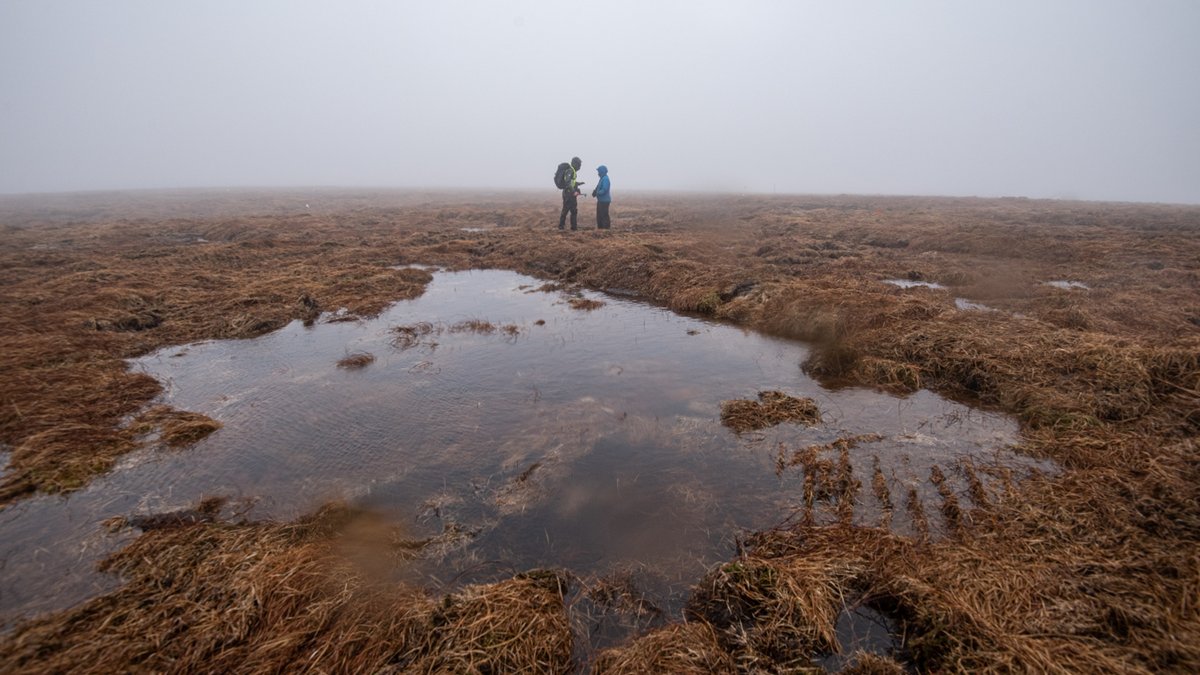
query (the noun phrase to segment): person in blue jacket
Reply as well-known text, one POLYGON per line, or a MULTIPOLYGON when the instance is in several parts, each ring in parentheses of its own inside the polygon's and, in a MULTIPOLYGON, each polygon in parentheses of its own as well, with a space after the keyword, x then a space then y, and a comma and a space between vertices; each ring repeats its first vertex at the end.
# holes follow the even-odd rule
POLYGON ((592 191, 592 195, 597 201, 597 229, 610 229, 611 223, 609 209, 612 200, 611 191, 611 182, 608 176, 608 170, 605 165, 601 165, 596 169, 600 177, 596 188, 592 191))

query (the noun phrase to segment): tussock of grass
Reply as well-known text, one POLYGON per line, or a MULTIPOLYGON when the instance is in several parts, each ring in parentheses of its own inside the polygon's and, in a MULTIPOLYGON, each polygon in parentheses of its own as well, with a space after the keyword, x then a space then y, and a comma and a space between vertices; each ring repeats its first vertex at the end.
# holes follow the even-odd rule
POLYGON ((337 363, 337 367, 352 370, 364 368, 371 364, 375 361, 375 355, 364 352, 360 352, 348 355, 341 359, 337 363))
POLYGON ((736 665, 732 658, 721 646, 716 632, 709 623, 700 620, 670 625, 640 638, 629 647, 604 651, 597 657, 593 670, 596 674, 631 675, 650 672, 704 675, 711 673, 736 672, 736 665))
POLYGON ((180 448, 193 445, 222 427, 221 423, 202 414, 174 409, 167 406, 154 406, 139 415, 131 429, 137 434, 147 434, 157 431, 160 439, 167 447, 180 448))
POLYGON ((592 311, 598 309, 606 304, 605 302, 598 300, 580 297, 573 297, 568 300, 568 305, 573 309, 584 311, 592 311))
POLYGON ((812 399, 794 397, 779 391, 763 391, 758 394, 759 401, 741 400, 733 400, 723 401, 721 405, 721 423, 736 432, 741 432, 760 429, 786 422, 795 422, 814 425, 820 422, 820 411, 812 399))
POLYGON ((889 657, 866 652, 856 652, 850 660, 850 664, 840 671, 844 675, 903 675, 906 671, 902 664, 889 657))

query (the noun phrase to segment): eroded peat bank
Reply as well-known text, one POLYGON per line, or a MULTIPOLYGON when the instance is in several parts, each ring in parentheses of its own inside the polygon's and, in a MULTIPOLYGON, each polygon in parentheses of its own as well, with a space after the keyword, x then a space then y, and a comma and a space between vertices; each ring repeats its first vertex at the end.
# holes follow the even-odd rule
POLYGON ((517 197, 319 191, 14 197, 1 202, 6 332, 0 527, 4 541, 2 665, 11 670, 283 670, 702 672, 777 670, 1188 670, 1197 664, 1196 445, 1199 380, 1196 207, 899 198, 641 197, 622 205, 611 232, 551 233, 545 204, 517 197))

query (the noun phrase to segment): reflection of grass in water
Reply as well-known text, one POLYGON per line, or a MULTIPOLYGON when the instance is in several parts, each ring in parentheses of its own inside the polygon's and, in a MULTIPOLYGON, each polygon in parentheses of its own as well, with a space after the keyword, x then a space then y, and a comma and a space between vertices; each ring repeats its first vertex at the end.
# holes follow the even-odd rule
POLYGON ((569 306, 573 309, 584 311, 592 311, 604 306, 606 303, 603 301, 586 298, 570 298, 568 301, 569 306))

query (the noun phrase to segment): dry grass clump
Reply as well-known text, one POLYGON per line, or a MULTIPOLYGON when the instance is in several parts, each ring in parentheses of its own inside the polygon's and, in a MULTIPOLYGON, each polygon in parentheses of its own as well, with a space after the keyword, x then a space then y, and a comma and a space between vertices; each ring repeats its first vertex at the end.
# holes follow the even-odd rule
POLYGON ((446 597, 430 618, 431 629, 420 646, 420 657, 396 667, 398 671, 427 673, 458 672, 480 673, 503 672, 563 673, 571 668, 572 638, 563 602, 566 580, 554 572, 534 572, 486 586, 469 587, 458 594, 446 597))
POLYGON ((737 670, 734 660, 721 646, 717 633, 711 625, 702 621, 690 621, 670 625, 641 637, 628 646, 602 651, 597 657, 592 669, 593 673, 609 675, 652 673, 672 673, 702 675, 733 672, 737 670))
POLYGON ((168 447, 179 448, 193 445, 222 427, 221 423, 202 414, 177 410, 168 406, 153 406, 138 416, 131 429, 135 434, 142 435, 157 432, 160 440, 168 447))
POLYGON ((732 647, 779 667, 796 667, 807 665, 811 654, 821 651, 832 651, 838 648, 834 628, 840 604, 838 581, 825 567, 805 565, 800 561, 749 559, 725 564, 709 575, 698 587, 689 606, 689 613, 696 620, 702 619, 712 624, 732 647))
POLYGON ((294 524, 173 523, 170 527, 153 528, 101 564, 103 570, 124 577, 124 586, 73 609, 24 623, 0 643, 0 661, 19 671, 122 672, 132 670, 184 672, 536 672, 557 673, 570 669, 571 639, 563 604, 561 579, 553 573, 532 573, 490 585, 469 587, 436 603, 419 591, 379 577, 340 551, 361 513, 333 505, 294 524))
POLYGON ((604 306, 606 303, 603 301, 581 297, 573 297, 568 300, 568 305, 573 309, 584 311, 592 311, 604 306))
MULTIPOLYGON (((0 504, 35 491, 54 492, 75 489, 85 484, 91 475, 108 470, 119 456, 137 447, 131 430, 118 428, 122 419, 135 414, 162 389, 149 375, 126 372, 124 362, 108 351, 120 338, 113 334, 78 329, 75 335, 58 335, 35 321, 25 333, 21 326, 35 317, 27 312, 5 323, 9 334, 0 355, 0 441, 13 447, 8 469, 0 484, 0 504)), ((0 318, 18 304, 0 302, 0 318)), ((40 317, 53 322, 53 311, 41 311, 40 317)))
POLYGON ((810 668, 814 656, 841 651, 835 629, 837 618, 851 597, 858 597, 870 587, 874 567, 891 556, 900 556, 906 548, 900 539, 875 531, 838 526, 826 528, 803 527, 796 531, 764 533, 751 538, 739 559, 715 569, 698 585, 686 611, 693 621, 704 621, 716 628, 719 642, 744 672, 777 672, 781 670, 810 668))
POLYGON ((721 423, 736 432, 741 432, 760 429, 786 422, 795 422, 814 425, 820 422, 820 411, 812 399, 794 397, 779 391, 763 391, 758 394, 759 401, 743 400, 728 400, 721 403, 721 423))
POLYGON ((376 359, 375 355, 365 352, 358 352, 346 356, 337 362, 337 367, 352 370, 364 368, 373 363, 376 359))
MULTIPOLYGON (((1135 568, 1112 559, 1124 556, 1121 545, 1109 545, 1109 562, 1100 564, 1103 548, 1080 542, 1065 549, 1047 539, 1064 527, 1081 527, 1058 519, 1068 511, 1053 514, 1020 500, 1002 509, 1003 527, 977 537, 973 528, 964 530, 964 539, 922 544, 878 530, 843 525, 805 526, 759 533, 748 540, 737 561, 718 567, 699 584, 688 607, 689 623, 707 623, 716 631, 717 643, 742 672, 773 672, 811 667, 811 659, 838 649, 834 625, 844 606, 863 603, 896 622, 905 656, 920 671, 977 672, 1111 672, 1190 671, 1200 657, 1194 620, 1196 579, 1200 578, 1200 565, 1191 552, 1157 549, 1135 568), (1164 612, 1154 608, 1155 598, 1177 598, 1164 612)), ((653 670, 655 651, 637 641, 603 654, 607 661, 621 660, 624 672, 653 670)), ((698 640, 686 644, 691 654, 715 660, 711 645, 698 640)), ((866 658, 888 673, 897 654, 866 658)))
POLYGON ((51 493, 72 490, 84 486, 90 477, 110 469, 118 457, 138 447, 127 431, 117 431, 86 424, 64 423, 47 430, 31 434, 12 450, 7 468, 0 485, 0 504, 40 490, 51 493), (78 452, 81 445, 91 449, 88 453, 78 452))
POLYGON ((862 357, 854 360, 855 376, 862 381, 874 383, 890 390, 905 392, 915 391, 923 387, 919 369, 909 363, 901 363, 888 359, 882 359, 874 357, 862 357))
POLYGON ((889 657, 867 652, 856 652, 852 657, 849 665, 839 671, 844 675, 903 675, 907 672, 902 664, 889 657))

